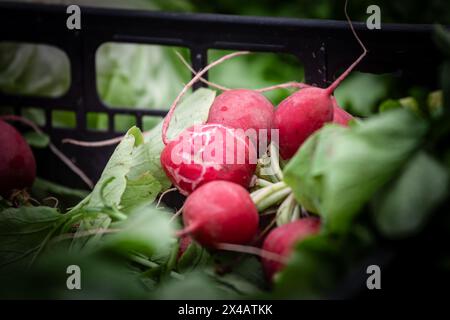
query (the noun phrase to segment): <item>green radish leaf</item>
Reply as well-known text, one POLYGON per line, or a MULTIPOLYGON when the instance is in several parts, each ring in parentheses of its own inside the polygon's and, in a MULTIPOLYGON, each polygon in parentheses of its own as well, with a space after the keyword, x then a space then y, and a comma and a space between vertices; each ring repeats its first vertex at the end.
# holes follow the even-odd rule
POLYGON ((112 221, 110 217, 106 214, 101 214, 101 213, 93 217, 86 217, 79 222, 69 248, 73 251, 80 251, 84 248, 88 246, 91 248, 99 245, 99 242, 104 234, 103 231, 108 229, 112 221))
POLYGON ((178 261, 177 265, 177 269, 182 273, 191 272, 198 268, 205 267, 211 263, 211 257, 209 253, 196 242, 192 241, 186 250, 181 256, 178 261))
POLYGON ((339 105, 350 111, 350 113, 356 116, 368 116, 372 114, 375 108, 381 99, 387 98, 388 90, 391 79, 386 75, 377 75, 365 73, 354 72, 335 90, 335 95, 339 105))
POLYGON ((159 252, 164 252, 170 255, 171 249, 175 241, 174 236, 174 231, 170 223, 168 213, 149 206, 143 206, 130 212, 127 220, 118 222, 111 225, 112 229, 118 230, 118 232, 109 235, 103 239, 103 246, 117 252, 127 254, 131 252, 139 253, 148 257, 152 257, 159 252))
POLYGON ((233 274, 250 283, 258 289, 258 291, 263 289, 267 289, 267 284, 265 276, 260 259, 254 256, 246 256, 242 257, 238 264, 232 268, 233 274))
POLYGON ((124 137, 113 153, 106 166, 99 180, 90 195, 77 205, 73 210, 79 210, 84 207, 104 207, 102 206, 116 207, 123 206, 129 208, 132 204, 138 206, 144 202, 149 203, 153 202, 156 196, 161 190, 160 182, 149 173, 151 169, 150 158, 145 145, 141 131, 136 127, 132 127, 124 137), (124 195, 124 204, 121 203, 124 195), (135 199, 130 195, 134 193, 135 199))
POLYGON ((12 208, 6 209, 0 212, 0 269, 6 266, 14 268, 17 263, 22 264, 29 263, 37 251, 46 244, 47 238, 51 233, 55 227, 64 217, 55 209, 48 207, 23 207, 19 208, 12 208))
POLYGON ((388 237, 401 237, 408 236, 420 230, 433 209, 443 201, 448 194, 448 185, 449 179, 447 170, 423 151, 413 157, 404 168, 398 177, 381 190, 377 196, 372 200, 373 214, 376 224, 383 234, 388 237))
POLYGON ((343 232, 350 227, 355 216, 360 210, 382 186, 392 178, 417 148, 421 142, 427 127, 424 121, 418 118, 409 111, 402 109, 383 113, 361 122, 357 127, 345 128, 330 124, 326 126, 314 134, 306 141, 284 169, 284 180, 292 189, 296 198, 307 210, 318 213, 323 217, 325 226, 337 232, 343 232))
POLYGON ((298 243, 289 260, 285 268, 274 277, 274 290, 270 297, 277 299, 311 299, 328 298, 342 281, 349 271, 355 271, 350 268, 354 267, 370 254, 374 244, 374 240, 367 229, 360 225, 354 224, 352 231, 344 236, 338 237, 332 234, 326 232, 313 236, 307 238, 298 243))
POLYGON ((239 275, 235 273, 227 273, 219 276, 212 271, 206 272, 213 278, 222 286, 233 292, 238 295, 245 296, 255 296, 261 293, 261 289, 253 283, 239 275))
POLYGON ((380 105, 379 110, 380 112, 384 112, 389 111, 395 109, 401 108, 402 106, 400 102, 396 100, 390 99, 389 99, 385 101, 380 105))
POLYGON ((234 290, 224 285, 221 285, 215 281, 216 280, 203 272, 197 271, 199 272, 192 272, 181 281, 172 279, 163 283, 152 293, 151 297, 154 299, 159 299, 166 300, 164 299, 187 300, 198 300, 205 299, 209 300, 218 299, 231 299, 239 297, 234 290))
POLYGON ((0 298, 5 299, 98 299, 144 299, 148 297, 148 293, 142 285, 137 275, 131 271, 126 262, 120 257, 104 254, 100 252, 85 252, 62 250, 52 250, 47 252, 30 268, 26 266, 20 266, 8 273, 0 272, 0 282, 3 286, 0 290, 0 298), (69 266, 79 266, 81 273, 81 290, 68 290, 66 283, 70 274, 65 273, 69 266))
POLYGON ((121 207, 121 211, 126 213, 138 206, 150 204, 154 202, 158 194, 162 189, 161 185, 150 173, 146 172, 137 178, 132 180, 127 178, 127 185, 120 202, 121 207))
POLYGON ((49 197, 55 197, 58 201, 58 207, 62 209, 70 208, 75 205, 88 195, 89 193, 88 191, 69 188, 40 178, 36 178, 32 187, 31 192, 32 197, 42 202, 45 199, 49 197))
POLYGON ((40 133, 34 132, 27 132, 23 134, 23 136, 27 142, 31 147, 40 148, 45 148, 49 146, 50 140, 48 136, 48 135, 40 133))
POLYGON ((129 172, 133 162, 132 154, 135 147, 136 141, 135 131, 130 129, 115 150, 108 162, 100 178, 89 197, 87 205, 91 207, 101 207, 104 205, 113 206, 117 206, 120 204, 120 200, 126 188, 126 176, 129 172), (101 193, 103 190, 103 201, 101 193), (105 182, 108 184, 104 186, 105 182))

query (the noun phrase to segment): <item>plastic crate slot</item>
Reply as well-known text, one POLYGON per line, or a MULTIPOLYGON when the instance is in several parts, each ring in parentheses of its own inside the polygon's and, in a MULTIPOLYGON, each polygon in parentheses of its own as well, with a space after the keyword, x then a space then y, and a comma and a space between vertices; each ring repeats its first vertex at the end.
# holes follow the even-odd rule
POLYGON ((76 113, 71 111, 59 110, 53 110, 51 113, 51 127, 58 128, 67 128, 74 129, 76 126, 76 113))
POLYGON ((149 130, 155 127, 158 123, 162 121, 163 118, 162 117, 150 116, 143 116, 142 119, 142 129, 145 131, 149 130))
POLYGON ((114 116, 114 131, 117 132, 125 132, 131 127, 135 125, 136 125, 136 118, 134 115, 124 114, 117 114, 115 115, 114 116))
POLYGON ((52 98, 61 97, 69 90, 71 82, 71 68, 69 59, 66 53, 58 47, 45 44, 21 42, 0 41, 0 58, 2 62, 8 68, 0 68, 0 92, 7 94, 14 95, 32 96, 52 98))
MULTIPOLYGON (((243 88, 256 89, 291 81, 304 82, 304 68, 302 63, 298 57, 292 54, 283 53, 261 52, 255 52, 250 55, 238 57, 228 61, 210 70, 209 75, 209 81, 219 84, 228 88, 243 88)), ((283 99, 289 95, 293 90, 287 89, 280 89, 267 92, 264 94, 275 104, 277 104, 283 99)), ((208 52, 208 62, 210 63, 224 55, 235 51, 211 49, 208 52)))
POLYGON ((95 63, 97 92, 103 104, 110 108, 138 108, 142 109, 151 108, 168 109, 170 105, 184 85, 190 80, 191 73, 187 67, 183 65, 177 56, 176 51, 182 54, 185 59, 190 63, 190 53, 188 48, 159 45, 111 42, 107 42, 100 45, 97 50, 95 63))
POLYGON ((30 107, 28 108, 22 108, 21 110, 21 114, 23 117, 28 119, 32 121, 36 124, 42 127, 46 125, 46 120, 45 111, 40 108, 30 107))
POLYGON ((109 127, 108 124, 108 115, 107 113, 97 112, 87 112, 86 116, 87 124, 87 130, 94 131, 107 131, 109 127))

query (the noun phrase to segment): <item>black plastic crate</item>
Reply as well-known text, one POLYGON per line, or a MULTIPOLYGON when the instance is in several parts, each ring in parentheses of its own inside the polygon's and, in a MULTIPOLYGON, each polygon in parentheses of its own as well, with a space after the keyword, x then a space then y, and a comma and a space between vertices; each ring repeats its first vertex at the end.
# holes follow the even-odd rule
MULTIPOLYGON (((200 14, 192 14, 106 9, 82 7, 82 31, 71 31, 65 27, 67 16, 65 6, 9 3, 1 2, 0 7, 0 41, 39 43, 56 46, 67 54, 71 65, 71 84, 66 94, 57 98, 48 98, 0 94, 0 107, 13 106, 15 114, 20 114, 22 108, 31 106, 44 109, 46 120, 44 129, 50 136, 55 145, 67 155, 94 181, 98 179, 115 146, 96 148, 86 148, 60 143, 63 138, 94 141, 115 137, 124 133, 114 132, 113 118, 118 114, 127 114, 135 116, 137 125, 142 128, 142 116, 162 116, 166 114, 165 106, 150 110, 121 108, 110 108, 103 103, 97 94, 95 63, 96 50, 105 42, 138 43, 168 45, 189 48, 193 67, 197 71, 206 66, 208 49, 247 50, 265 52, 286 53, 296 56, 304 66, 306 82, 324 87, 331 83, 338 73, 361 54, 361 49, 352 34, 346 21, 306 20, 200 14), (73 110, 76 115, 76 127, 72 129, 53 128, 51 121, 52 110, 73 110), (100 112, 108 114, 109 128, 104 132, 87 130, 86 117, 87 112, 100 112)), ((432 25, 420 25, 383 24, 381 30, 368 30, 364 23, 354 23, 355 29, 369 50, 368 54, 356 70, 375 74, 394 73, 405 85, 421 83, 432 87, 436 86, 436 74, 441 58, 432 40, 432 25)), ((365 266, 372 263, 389 265, 399 253, 417 247, 417 242, 409 242, 400 247, 383 247, 354 269, 330 297, 336 298, 353 297, 359 294, 365 282, 365 266)), ((85 187, 84 183, 50 152, 45 150, 34 150, 38 163, 38 174, 47 179, 73 187, 85 187)), ((390 274, 391 279, 404 270, 402 262, 400 269, 390 274)), ((167 199, 173 203, 178 198, 171 194, 167 199)), ((198 81, 196 88, 204 85, 198 81)), ((407 257, 415 257, 412 252, 407 257)))

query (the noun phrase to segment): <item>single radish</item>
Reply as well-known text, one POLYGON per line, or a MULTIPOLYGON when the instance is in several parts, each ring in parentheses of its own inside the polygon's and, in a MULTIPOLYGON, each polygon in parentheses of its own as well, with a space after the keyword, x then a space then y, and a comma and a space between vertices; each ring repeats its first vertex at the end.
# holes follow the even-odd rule
POLYGON ((29 187, 33 184, 36 176, 36 164, 34 156, 30 147, 20 133, 12 126, 0 119, 0 195, 4 197, 8 197, 13 189, 21 189, 29 187))
MULTIPOLYGON (((293 249, 295 244, 311 235, 317 234, 320 230, 320 221, 318 218, 310 217, 305 218, 288 223, 274 229, 270 232, 264 241, 262 249, 265 251, 277 254, 287 259, 290 255, 293 249)), ((272 279, 275 273, 281 270, 284 266, 282 262, 271 259, 262 258, 262 261, 265 273, 268 279, 272 279)))
POLYGON ((254 130, 255 136, 254 145, 257 146, 258 136, 263 135, 267 137, 267 146, 270 139, 270 131, 272 128, 274 113, 274 108, 270 101, 262 94, 256 91, 247 89, 232 89, 224 92, 215 99, 210 109, 207 123, 215 123, 224 125, 229 127, 246 131, 250 129, 254 130))
POLYGON ((207 66, 195 75, 179 94, 171 106, 162 126, 162 140, 165 145, 160 158, 161 164, 167 176, 182 194, 187 195, 200 186, 210 181, 217 180, 224 180, 234 182, 248 188, 256 167, 256 149, 243 132, 220 124, 212 124, 196 125, 185 130, 178 137, 170 142, 167 137, 167 131, 174 111, 183 94, 207 71, 212 67, 235 56, 246 54, 249 52, 237 52, 225 56, 207 66))
POLYGON ((182 194, 187 195, 200 186, 208 182, 216 180, 224 180, 233 182, 241 185, 246 188, 249 187, 251 180, 256 169, 256 151, 253 145, 243 132, 217 124, 208 124, 206 125, 198 125, 191 127, 180 134, 176 140, 169 142, 163 150, 160 159, 163 168, 166 174, 173 184, 182 194))
POLYGON ((292 157, 307 138, 313 133, 321 128, 324 124, 333 120, 333 102, 334 98, 332 95, 334 91, 338 86, 359 63, 365 56, 367 52, 366 48, 358 37, 348 16, 347 11, 347 1, 345 7, 345 14, 355 37, 363 49, 363 53, 327 88, 310 87, 296 92, 281 102, 276 110, 274 120, 274 128, 279 130, 279 147, 281 158, 288 159, 292 157))
POLYGON ((349 123, 354 117, 343 109, 338 105, 335 99, 333 99, 333 118, 332 122, 347 127, 349 123))
POLYGON ((183 220, 185 228, 177 235, 182 236, 188 234, 199 243, 203 246, 213 248, 218 246, 223 243, 230 244, 245 244, 254 239, 258 231, 259 217, 257 209, 246 189, 239 185, 228 181, 214 181, 201 186, 188 197, 183 208, 183 220))

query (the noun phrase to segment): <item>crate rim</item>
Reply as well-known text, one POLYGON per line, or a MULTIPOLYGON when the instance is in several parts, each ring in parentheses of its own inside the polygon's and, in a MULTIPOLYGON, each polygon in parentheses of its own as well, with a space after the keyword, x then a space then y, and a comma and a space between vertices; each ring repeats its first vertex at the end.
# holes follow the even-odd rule
MULTIPOLYGON (((279 17, 225 14, 209 13, 196 13, 176 11, 162 11, 142 9, 135 9, 112 7, 104 7, 84 5, 79 5, 83 12, 89 14, 101 14, 105 16, 137 17, 142 18, 153 18, 182 21, 186 22, 202 20, 208 22, 234 24, 238 23, 259 24, 263 25, 266 24, 277 25, 285 27, 301 27, 327 30, 331 28, 335 30, 343 30, 348 31, 349 28, 347 20, 317 19, 296 18, 288 17, 279 17)), ((4 1, 0 1, 0 7, 5 9, 22 10, 42 10, 58 12, 65 11, 69 5, 44 3, 35 3, 4 1)), ((407 31, 416 32, 432 32, 436 24, 391 23, 383 23, 381 29, 375 29, 370 31, 375 32, 403 32, 407 31)), ((356 30, 367 30, 365 22, 351 20, 356 30)), ((450 28, 450 25, 444 24, 445 28, 450 28)))

